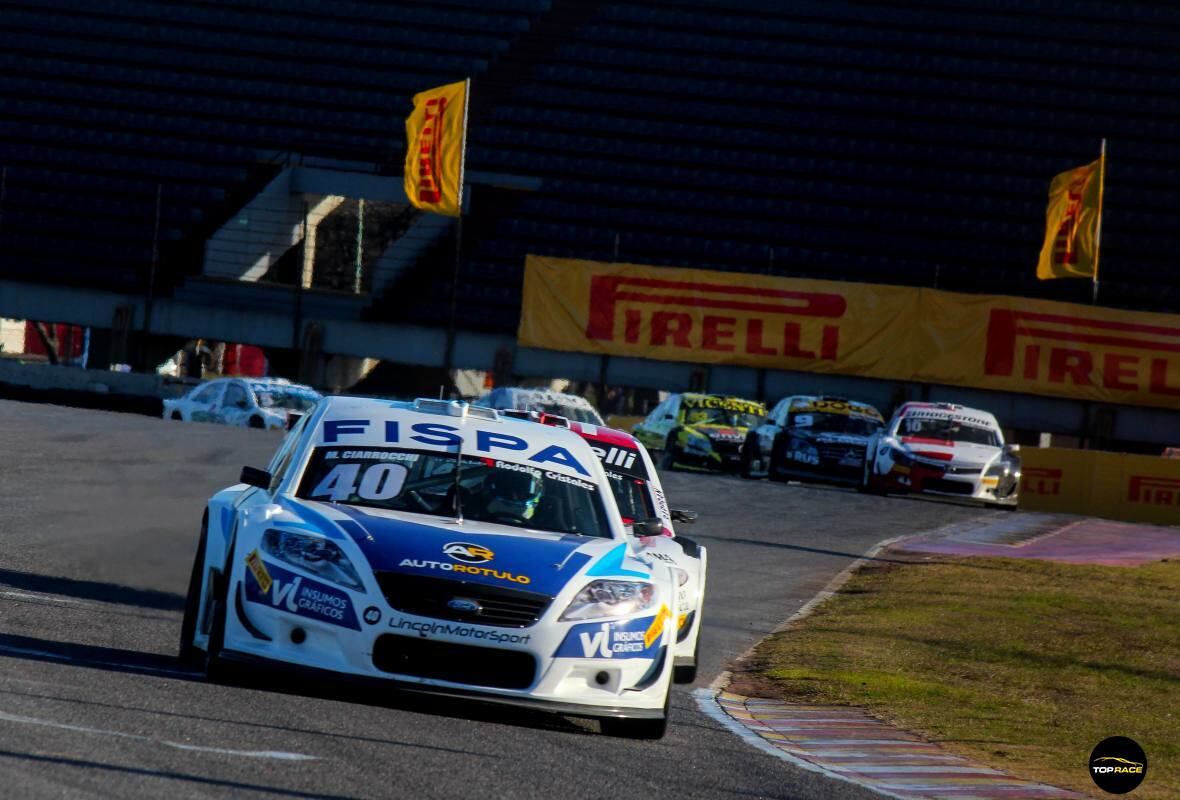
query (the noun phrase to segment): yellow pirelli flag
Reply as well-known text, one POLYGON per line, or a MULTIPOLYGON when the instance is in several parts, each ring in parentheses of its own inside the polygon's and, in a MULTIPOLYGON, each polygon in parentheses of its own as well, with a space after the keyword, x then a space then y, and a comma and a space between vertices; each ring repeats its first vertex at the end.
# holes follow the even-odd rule
POLYGON ((1041 280, 1061 278, 1090 278, 1096 281, 1099 257, 1100 232, 1105 153, 1099 159, 1087 165, 1061 173, 1054 178, 1050 185, 1045 238, 1038 261, 1037 276, 1041 280))
POLYGON ((417 94, 413 98, 414 109, 406 120, 407 151, 404 170, 405 192, 411 204, 423 210, 450 216, 461 216, 462 201, 467 107, 469 79, 431 89, 417 94))

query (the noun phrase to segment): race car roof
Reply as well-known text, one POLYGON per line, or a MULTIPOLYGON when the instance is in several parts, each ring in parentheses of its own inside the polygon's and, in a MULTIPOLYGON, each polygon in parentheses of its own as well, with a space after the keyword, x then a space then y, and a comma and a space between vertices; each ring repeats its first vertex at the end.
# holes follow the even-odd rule
POLYGON ((791 398, 790 408, 791 412, 803 411, 864 416, 876 420, 883 420, 879 411, 874 407, 866 403, 838 398, 819 396, 804 395, 791 398))
POLYGON ((313 395, 319 397, 320 393, 313 388, 303 384, 293 383, 285 379, 262 377, 258 378, 244 378, 255 392, 284 392, 298 394, 313 395))
POLYGON ((366 398, 333 396, 326 398, 317 409, 312 429, 306 433, 314 446, 397 447, 453 453, 459 444, 463 453, 531 465, 569 475, 598 480, 595 468, 596 456, 582 436, 565 429, 502 417, 494 410, 439 400, 394 401, 366 398))

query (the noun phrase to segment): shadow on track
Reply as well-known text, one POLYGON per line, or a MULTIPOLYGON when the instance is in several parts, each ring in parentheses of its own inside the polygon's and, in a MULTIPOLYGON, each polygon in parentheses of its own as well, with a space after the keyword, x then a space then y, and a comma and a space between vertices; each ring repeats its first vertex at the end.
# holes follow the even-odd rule
POLYGON ((887 558, 876 556, 867 558, 864 554, 789 544, 779 542, 763 541, 732 537, 727 537, 702 534, 694 534, 694 538, 762 547, 776 548, 845 558, 851 560, 855 560, 863 558, 868 561, 884 563, 901 564, 912 564, 910 560, 887 558))
POLYGON ((331 800, 355 800, 352 796, 332 795, 279 788, 272 783, 266 784, 254 784, 169 771, 109 764, 93 761, 12 751, 0 749, 0 759, 14 759, 49 765, 59 768, 66 767, 89 770, 101 770, 123 774, 186 782, 215 787, 222 787, 234 790, 235 795, 240 792, 255 792, 267 795, 277 795, 286 797, 331 800))
MULTIPOLYGON (((400 691, 394 684, 377 679, 363 680, 360 684, 329 674, 304 677, 297 673, 270 672, 258 667, 240 667, 235 664, 235 678, 229 685, 255 690, 387 708, 416 713, 578 734, 590 734, 590 730, 568 718, 545 712, 501 706, 476 698, 462 699, 422 693, 400 691)), ((11 634, 0 634, 0 657, 10 657, 132 674, 150 675, 199 683, 207 683, 204 674, 185 667, 176 657, 98 646, 55 641, 11 634)))
POLYGON ((204 681, 203 675, 188 669, 175 657, 107 647, 55 641, 11 634, 0 634, 0 657, 12 657, 44 662, 66 664, 122 673, 156 675, 184 680, 204 681))
POLYGON ((46 700, 56 703, 78 705, 120 711, 130 711, 164 717, 210 722, 238 727, 253 728, 374 744, 453 753, 458 755, 497 759, 502 757, 492 753, 484 753, 466 749, 452 748, 324 730, 319 730, 247 720, 238 720, 226 717, 217 717, 173 711, 123 703, 114 704, 85 699, 5 689, 0 689, 0 695, 46 700))
POLYGON ((185 599, 182 595, 155 590, 134 588, 118 584, 51 576, 0 568, 0 585, 15 589, 51 595, 58 595, 93 601, 105 602, 163 611, 183 611, 185 599))

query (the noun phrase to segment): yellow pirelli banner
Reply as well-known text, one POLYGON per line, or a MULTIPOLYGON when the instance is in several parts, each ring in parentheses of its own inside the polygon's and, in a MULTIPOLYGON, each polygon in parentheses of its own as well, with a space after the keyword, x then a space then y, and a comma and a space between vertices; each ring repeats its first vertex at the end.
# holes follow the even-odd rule
POLYGON ((1083 514, 1127 521, 1180 525, 1180 459, 1058 448, 1027 449, 1021 451, 1022 469, 1019 506, 1027 510, 1083 514))
POLYGON ((747 274, 577 261, 529 255, 527 259, 518 340, 523 345, 553 349, 703 363, 722 363, 821 372, 840 372, 890 378, 909 369, 906 353, 911 347, 914 292, 905 288, 807 280, 790 280, 747 274))
POLYGON ((410 203, 419 209, 449 216, 461 215, 467 104, 469 81, 462 81, 428 90, 412 96, 413 110, 406 120, 407 151, 404 167, 404 188, 410 203))
POLYGON ((802 279, 528 256, 526 266, 518 340, 521 345, 555 350, 909 380, 1127 404, 1180 408, 1180 317, 1000 296, 970 295, 917 288, 802 279))

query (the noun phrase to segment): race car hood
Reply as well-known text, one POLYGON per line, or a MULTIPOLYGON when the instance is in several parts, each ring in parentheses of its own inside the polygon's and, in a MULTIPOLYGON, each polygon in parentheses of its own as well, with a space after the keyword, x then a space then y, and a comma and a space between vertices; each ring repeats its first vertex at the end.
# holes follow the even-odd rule
POLYGON ((979 444, 941 440, 922 437, 907 436, 899 438, 901 445, 915 457, 938 462, 951 466, 967 468, 984 468, 1002 455, 1002 448, 979 444))
POLYGON ((320 506, 324 511, 343 518, 334 521, 360 548, 372 570, 448 578, 501 587, 507 586, 554 596, 589 565, 589 575, 651 578, 651 572, 644 563, 630 556, 627 543, 618 540, 557 533, 529 532, 510 526, 470 521, 458 525, 452 519, 343 505, 329 505, 303 502, 308 506, 320 506), (467 555, 475 545, 476 556, 467 555))
POLYGON ((703 434, 711 440, 721 442, 739 442, 744 440, 748 431, 748 428, 711 424, 699 424, 688 426, 690 430, 703 434))

